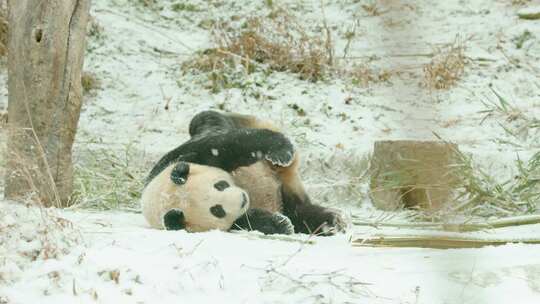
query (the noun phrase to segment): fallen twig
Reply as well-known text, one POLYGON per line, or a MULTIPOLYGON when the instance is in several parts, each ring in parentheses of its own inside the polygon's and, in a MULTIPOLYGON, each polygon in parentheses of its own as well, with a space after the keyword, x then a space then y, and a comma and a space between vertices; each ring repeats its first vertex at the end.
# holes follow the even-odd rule
POLYGON ((304 244, 308 244, 312 245, 316 243, 315 241, 310 238, 306 239, 300 239, 295 237, 284 235, 277 234, 267 235, 260 233, 255 232, 237 231, 230 231, 233 233, 245 236, 250 239, 264 239, 275 240, 291 242, 295 242, 304 244))

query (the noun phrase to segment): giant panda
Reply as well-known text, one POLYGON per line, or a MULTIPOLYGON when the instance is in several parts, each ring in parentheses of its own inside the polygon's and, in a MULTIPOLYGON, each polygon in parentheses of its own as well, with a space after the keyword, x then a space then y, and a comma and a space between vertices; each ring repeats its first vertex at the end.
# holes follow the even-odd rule
POLYGON ((152 169, 147 178, 141 199, 143 213, 150 225, 157 229, 178 230, 183 229, 194 232, 206 231, 211 229, 228 230, 255 230, 268 234, 310 233, 321 235, 331 235, 346 228, 342 212, 313 204, 305 191, 298 173, 299 157, 291 142, 272 124, 258 119, 253 116, 213 111, 204 111, 194 116, 189 125, 189 140, 163 156, 152 169))
POLYGON ((229 230, 234 222, 244 214, 249 208, 249 197, 246 191, 239 187, 235 186, 231 174, 219 168, 180 161, 169 165, 149 182, 142 195, 142 206, 144 215, 152 227, 173 230, 185 229, 194 232, 206 231, 212 229, 229 230))

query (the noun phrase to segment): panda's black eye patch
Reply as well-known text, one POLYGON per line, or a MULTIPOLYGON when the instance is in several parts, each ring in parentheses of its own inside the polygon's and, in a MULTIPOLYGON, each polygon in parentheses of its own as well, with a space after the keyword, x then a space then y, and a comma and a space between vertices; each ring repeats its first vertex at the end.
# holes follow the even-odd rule
POLYGON ((222 206, 223 205, 218 204, 213 206, 210 209, 211 214, 218 218, 224 218, 226 215, 226 213, 222 206))
POLYGON ((221 180, 223 181, 220 181, 214 184, 214 186, 218 191, 222 191, 227 188, 230 187, 229 183, 227 181, 221 180))

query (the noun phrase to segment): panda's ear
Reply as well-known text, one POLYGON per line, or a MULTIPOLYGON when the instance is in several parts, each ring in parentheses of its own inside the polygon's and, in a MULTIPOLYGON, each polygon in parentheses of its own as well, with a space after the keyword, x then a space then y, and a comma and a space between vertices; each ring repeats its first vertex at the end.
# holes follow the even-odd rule
POLYGON ((178 185, 182 185, 186 183, 190 170, 189 164, 186 162, 181 162, 177 163, 174 167, 171 173, 171 179, 174 183, 178 185))
POLYGON ((163 220, 163 224, 166 230, 178 230, 185 229, 185 218, 182 210, 178 209, 171 209, 164 215, 163 220))

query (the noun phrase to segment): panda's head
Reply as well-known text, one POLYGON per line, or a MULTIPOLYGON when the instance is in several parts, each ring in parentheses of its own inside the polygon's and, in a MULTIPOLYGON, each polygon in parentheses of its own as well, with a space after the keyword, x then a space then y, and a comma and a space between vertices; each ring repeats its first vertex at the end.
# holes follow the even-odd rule
POLYGON ((243 189, 236 186, 230 174, 222 169, 185 162, 178 162, 167 167, 160 173, 146 186, 141 198, 142 202, 143 212, 146 218, 153 227, 171 230, 185 229, 191 232, 200 232, 214 229, 227 230, 231 227, 235 220, 245 213, 249 207, 249 196, 243 189))

